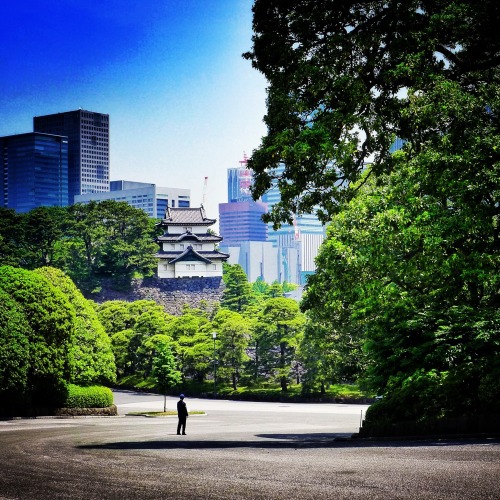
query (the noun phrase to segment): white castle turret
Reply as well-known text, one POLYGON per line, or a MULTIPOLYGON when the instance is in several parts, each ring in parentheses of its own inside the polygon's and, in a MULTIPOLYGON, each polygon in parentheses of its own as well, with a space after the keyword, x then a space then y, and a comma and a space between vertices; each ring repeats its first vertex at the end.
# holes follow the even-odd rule
POLYGON ((223 264, 230 255, 217 251, 216 246, 223 238, 210 232, 209 227, 216 223, 216 219, 207 219, 203 206, 196 208, 167 208, 164 217, 159 224, 165 230, 164 234, 156 239, 160 247, 159 252, 155 255, 158 259, 158 267, 157 274, 160 278, 221 277, 223 264))

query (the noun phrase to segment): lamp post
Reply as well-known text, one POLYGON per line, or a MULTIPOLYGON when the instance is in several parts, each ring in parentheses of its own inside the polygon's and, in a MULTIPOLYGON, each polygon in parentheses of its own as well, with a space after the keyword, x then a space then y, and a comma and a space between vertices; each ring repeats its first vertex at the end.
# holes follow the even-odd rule
POLYGON ((216 399, 216 367, 217 363, 216 358, 216 340, 217 334, 218 333, 214 332, 212 334, 214 347, 213 358, 214 369, 213 367, 214 375, 214 385, 213 398, 216 399))

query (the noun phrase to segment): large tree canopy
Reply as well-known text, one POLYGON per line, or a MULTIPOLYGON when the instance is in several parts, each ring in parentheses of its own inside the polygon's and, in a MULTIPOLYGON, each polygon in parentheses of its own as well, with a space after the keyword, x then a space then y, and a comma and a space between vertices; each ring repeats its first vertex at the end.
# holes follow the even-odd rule
POLYGON ((386 397, 366 415, 373 421, 437 418, 486 411, 498 397, 500 333, 498 312, 500 303, 500 37, 495 27, 500 19, 500 4, 495 1, 385 1, 363 2, 299 0, 256 0, 254 7, 254 49, 245 56, 269 79, 266 123, 269 131, 249 162, 255 173, 254 197, 260 196, 274 184, 281 190, 281 201, 267 217, 276 224, 288 221, 297 213, 315 211, 325 222, 329 220, 328 239, 317 260, 317 274, 310 279, 303 306, 311 320, 306 338, 322 349, 323 357, 304 351, 307 364, 316 372, 310 383, 321 382, 329 372, 324 363, 333 363, 340 374, 347 366, 337 355, 364 347, 367 359, 356 357, 352 366, 367 362, 367 382, 386 397), (394 153, 390 147, 396 137, 404 141, 402 150, 394 153))
MULTIPOLYGON (((499 80, 500 38, 497 26, 500 19, 500 5, 496 0, 472 1, 421 1, 417 0, 356 2, 337 0, 318 1, 314 0, 255 0, 253 50, 244 55, 269 81, 266 121, 268 132, 259 149, 253 152, 249 165, 255 171, 253 194, 258 198, 276 182, 281 192, 281 200, 267 217, 277 224, 285 220, 291 222, 294 213, 308 212, 319 206, 318 214, 325 222, 337 209, 339 200, 353 193, 344 187, 357 179, 368 158, 372 163, 372 172, 376 174, 391 168, 389 148, 396 136, 419 145, 421 131, 404 119, 404 110, 408 107, 411 95, 434 88, 436 79, 443 78, 458 85, 462 91, 474 96, 489 86, 492 93, 497 91, 499 80), (280 165, 284 167, 282 174, 275 169, 280 165)), ((498 110, 486 104, 480 112, 482 122, 498 121, 498 110)))

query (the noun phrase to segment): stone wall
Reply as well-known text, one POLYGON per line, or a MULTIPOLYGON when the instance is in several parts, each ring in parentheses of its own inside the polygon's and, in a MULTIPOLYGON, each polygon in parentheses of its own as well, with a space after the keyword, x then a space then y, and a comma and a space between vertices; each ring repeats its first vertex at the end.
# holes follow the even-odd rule
POLYGON ((181 278, 169 279, 147 278, 133 280, 131 290, 127 292, 120 292, 104 286, 98 296, 91 297, 97 302, 101 303, 110 300, 123 300, 127 301, 146 300, 152 300, 164 307, 166 312, 175 315, 180 315, 185 304, 195 308, 202 307, 212 309, 220 303, 224 289, 224 283, 221 277, 195 277, 191 278, 181 278))

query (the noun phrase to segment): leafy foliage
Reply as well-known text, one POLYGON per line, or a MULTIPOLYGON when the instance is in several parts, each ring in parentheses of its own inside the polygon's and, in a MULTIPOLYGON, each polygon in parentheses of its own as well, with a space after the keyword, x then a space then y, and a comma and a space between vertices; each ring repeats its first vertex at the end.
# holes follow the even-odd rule
POLYGON ((28 386, 29 362, 29 344, 30 328, 21 307, 6 293, 0 288, 0 402, 0 413, 3 411, 2 406, 15 404, 16 399, 23 398, 28 386))
POLYGON ((271 298, 266 301, 255 327, 256 353, 256 369, 259 370, 259 363, 265 365, 266 371, 273 374, 280 382, 282 390, 286 393, 292 369, 292 360, 298 345, 304 322, 304 318, 300 311, 297 303, 291 299, 281 297, 277 298, 271 298))
POLYGON ((113 403, 113 394, 109 388, 101 386, 87 386, 83 387, 69 383, 68 390, 68 395, 63 407, 68 408, 105 408, 111 406, 113 403))
POLYGON ((252 289, 252 285, 248 281, 247 277, 242 267, 238 264, 231 265, 229 264, 224 264, 224 268, 223 279, 225 284, 225 288, 221 304, 224 307, 237 312, 241 312, 255 301, 255 294, 252 289))
MULTIPOLYGON (((23 313, 27 324, 28 360, 27 389, 33 397, 34 403, 48 406, 59 403, 58 398, 63 396, 65 391, 65 383, 69 378, 69 370, 68 353, 70 349, 75 326, 75 315, 74 310, 65 295, 45 278, 32 272, 3 265, 0 269, 0 289, 12 299, 23 313)), ((24 339, 21 345, 26 345, 24 339)))
POLYGON ((127 288, 135 274, 146 276, 152 275, 156 267, 155 253, 158 247, 153 241, 157 230, 154 220, 149 218, 144 211, 132 207, 126 203, 110 200, 85 204, 78 204, 68 207, 39 207, 25 214, 17 214, 12 210, 1 208, 0 237, 0 264, 32 269, 43 266, 51 266, 65 271, 85 294, 98 290, 103 279, 110 279, 116 288, 127 288))
POLYGON ((253 195, 256 199, 276 183, 280 190, 281 200, 267 217, 277 225, 284 220, 291 224, 294 214, 311 212, 319 205, 318 215, 325 221, 338 210, 338 202, 356 193, 343 188, 359 178, 367 158, 372 157, 374 174, 391 169, 390 146, 396 136, 418 144, 422 129, 408 126, 401 118, 411 101, 404 94, 408 87, 423 93, 434 86, 435 79, 440 77, 457 84, 470 95, 474 95, 479 85, 499 85, 500 46, 495 27, 499 17, 499 6, 495 0, 442 2, 413 0, 402 3, 394 1, 352 2, 332 0, 321 2, 314 0, 283 2, 279 0, 256 0, 253 9, 253 50, 244 55, 269 81, 266 122, 268 131, 259 148, 253 152, 249 165, 254 171, 253 195), (284 174, 278 174, 277 165, 284 165, 284 174))
POLYGON ((81 385, 88 385, 96 383, 113 383, 116 379, 116 369, 110 340, 98 318, 95 310, 89 302, 76 287, 70 278, 58 269, 47 267, 36 269, 35 273, 43 276, 64 293, 76 312, 74 332, 69 353, 70 374, 69 381, 74 384, 81 385))
POLYGON ((246 56, 268 78, 268 133, 249 161, 255 172, 254 197, 258 197, 276 183, 282 198, 267 218, 277 225, 284 221, 290 222, 294 215, 317 209, 320 219, 329 221, 328 238, 317 260, 318 273, 310 278, 303 306, 310 319, 301 349, 313 385, 350 367, 365 371, 366 384, 386 396, 370 410, 367 420, 422 420, 487 411, 486 399, 498 401, 499 307, 500 130, 499 113, 500 41, 491 28, 499 19, 500 7, 492 0, 481 2, 368 2, 316 1, 287 2, 257 0, 254 5, 254 47, 246 56), (396 136, 404 141, 403 149, 393 154, 390 147, 396 136))
POLYGON ((249 359, 246 353, 250 338, 250 322, 240 314, 236 312, 221 309, 215 317, 212 323, 213 327, 217 333, 219 358, 218 363, 219 367, 218 372, 218 376, 223 378, 228 377, 231 381, 233 389, 236 390, 239 378, 244 366, 245 361, 249 359))
POLYGON ((158 343, 156 350, 157 350, 153 365, 153 375, 156 381, 157 387, 161 393, 166 394, 169 389, 177 385, 181 382, 181 374, 179 370, 177 370, 176 365, 175 358, 172 352, 168 341, 165 341, 158 343))

